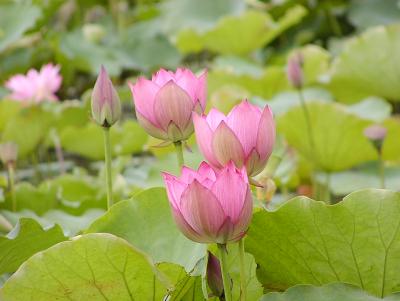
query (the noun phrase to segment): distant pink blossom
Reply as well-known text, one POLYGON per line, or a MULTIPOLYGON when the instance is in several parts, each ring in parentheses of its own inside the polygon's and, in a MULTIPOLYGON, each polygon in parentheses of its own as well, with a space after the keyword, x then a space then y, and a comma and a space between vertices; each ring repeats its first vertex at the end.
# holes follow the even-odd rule
POLYGON ((49 63, 45 65, 38 71, 34 69, 29 70, 26 75, 20 74, 13 76, 6 82, 5 86, 12 92, 9 96, 11 99, 25 103, 37 103, 48 100, 49 101, 54 101, 59 100, 55 94, 59 89, 61 85, 62 79, 61 75, 59 74, 60 66, 49 63))

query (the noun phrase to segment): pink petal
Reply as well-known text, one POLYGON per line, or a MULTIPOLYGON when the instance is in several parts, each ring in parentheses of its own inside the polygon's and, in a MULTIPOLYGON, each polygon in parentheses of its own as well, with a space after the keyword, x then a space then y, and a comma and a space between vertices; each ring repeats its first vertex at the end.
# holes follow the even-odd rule
POLYGON ((171 80, 175 81, 175 76, 173 72, 165 70, 166 69, 160 69, 159 71, 152 76, 152 81, 160 87, 164 86, 165 84, 171 80))
POLYGON ((253 202, 251 192, 248 186, 244 203, 242 208, 240 211, 241 213, 234 227, 234 230, 232 236, 232 242, 238 240, 244 236, 250 224, 252 218, 253 206, 253 202))
POLYGON ((145 130, 148 134, 156 138, 163 140, 167 140, 168 138, 168 133, 158 126, 154 125, 151 121, 147 119, 138 111, 136 111, 136 116, 139 123, 145 130))
POLYGON ((175 176, 168 173, 162 172, 162 174, 166 187, 168 197, 169 201, 173 208, 177 209, 175 210, 180 210, 180 202, 181 196, 183 192, 187 187, 187 184, 183 182, 175 176))
POLYGON ((226 215, 230 217, 232 222, 236 223, 240 215, 245 199, 248 188, 248 183, 244 179, 242 174, 236 169, 234 165, 230 162, 221 172, 218 176, 211 190, 216 197, 220 203, 226 215))
POLYGON ((184 166, 182 168, 182 174, 180 178, 180 180, 184 183, 188 184, 192 183, 195 179, 200 182, 203 186, 207 187, 212 185, 216 178, 214 170, 205 162, 202 162, 200 165, 198 170, 196 171, 188 167, 184 166))
POLYGON ((203 186, 195 179, 194 182, 188 186, 181 196, 181 201, 180 206, 182 215, 191 227, 198 233, 203 236, 210 237, 216 237, 220 228, 225 220, 226 216, 220 204, 212 192, 203 186))
POLYGON ((186 221, 182 215, 179 211, 172 208, 172 214, 175 221, 180 231, 188 238, 193 241, 201 243, 210 243, 213 242, 206 238, 208 237, 203 237, 192 228, 186 221))
POLYGON ((43 84, 50 93, 54 93, 58 91, 61 85, 62 79, 63 78, 59 75, 60 67, 59 65, 54 65, 50 63, 43 66, 42 67, 40 71, 40 76, 42 84, 43 84))
POLYGON ((212 144, 212 140, 213 134, 206 120, 205 116, 202 117, 195 113, 193 113, 193 121, 195 130, 196 140, 201 152, 209 163, 219 168, 221 165, 215 157, 213 153, 212 144))
POLYGON ((162 87, 158 92, 155 97, 154 106, 154 112, 158 122, 166 130, 171 121, 183 132, 191 120, 191 116, 193 108, 193 103, 191 100, 189 95, 181 88, 172 81, 170 81, 162 87))
POLYGON ((226 116, 222 113, 216 109, 212 108, 209 112, 207 116, 206 120, 212 131, 215 131, 221 122, 222 121, 226 121, 226 116))
POLYGON ((232 130, 228 127, 224 121, 222 121, 214 133, 212 141, 212 149, 215 157, 221 165, 226 165, 229 161, 233 161, 237 167, 242 167, 245 161, 245 157, 244 152, 242 146, 240 142, 232 130))
POLYGON ((232 235, 234 230, 234 225, 231 220, 230 217, 227 217, 218 231, 216 243, 219 243, 224 244, 231 240, 232 235))
POLYGON ((259 123, 261 116, 261 112, 259 108, 251 104, 246 100, 234 107, 227 117, 227 122, 228 126, 232 129, 236 136, 240 141, 244 151, 245 155, 248 156, 253 148, 256 146, 257 140, 257 131, 259 123))
POLYGON ((159 124, 154 113, 154 104, 156 95, 159 90, 159 86, 152 82, 144 78, 139 78, 135 85, 128 83, 131 90, 135 107, 135 110, 148 120, 155 126, 159 126, 159 124))
POLYGON ((271 155, 275 141, 275 137, 276 133, 275 128, 275 123, 273 118, 273 114, 269 106, 266 106, 263 111, 261 117, 260 122, 258 126, 256 148, 262 160, 266 160, 271 155))

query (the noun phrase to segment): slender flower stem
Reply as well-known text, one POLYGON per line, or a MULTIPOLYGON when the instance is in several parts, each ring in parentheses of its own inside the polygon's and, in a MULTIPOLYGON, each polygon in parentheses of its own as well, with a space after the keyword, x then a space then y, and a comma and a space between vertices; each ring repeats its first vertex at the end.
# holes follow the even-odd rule
POLYGON ((330 184, 330 172, 326 172, 325 185, 325 200, 327 204, 329 204, 331 203, 331 199, 330 184))
POLYGON ((240 288, 240 292, 241 292, 240 296, 240 300, 242 301, 246 301, 247 294, 246 289, 246 280, 245 261, 244 247, 244 243, 243 239, 240 239, 238 244, 239 250, 240 271, 240 282, 241 280, 240 288))
POLYGON ((224 244, 217 244, 218 247, 220 260, 223 283, 224 289, 225 301, 232 301, 231 289, 231 285, 230 278, 228 272, 227 260, 226 251, 226 245, 224 244))
POLYGON ((385 174, 384 161, 382 157, 382 153, 380 150, 378 153, 379 175, 380 175, 380 187, 383 189, 385 189, 385 174))
POLYGON ((110 127, 103 127, 104 133, 104 139, 105 159, 106 174, 107 192, 107 209, 109 210, 112 205, 113 205, 112 188, 112 177, 111 156, 111 149, 110 136, 109 131, 110 127))
POLYGON ((9 185, 10 195, 11 193, 12 205, 12 211, 15 212, 16 212, 17 208, 17 203, 15 191, 15 184, 14 186, 15 180, 15 176, 13 164, 9 163, 11 164, 8 164, 9 185))
POLYGON ((183 153, 182 142, 180 141, 176 141, 178 142, 174 142, 174 144, 177 156, 178 163, 180 169, 184 164, 184 158, 183 153))
POLYGON ((56 131, 54 131, 52 135, 57 159, 59 166, 60 175, 65 173, 64 156, 61 144, 60 139, 56 131))

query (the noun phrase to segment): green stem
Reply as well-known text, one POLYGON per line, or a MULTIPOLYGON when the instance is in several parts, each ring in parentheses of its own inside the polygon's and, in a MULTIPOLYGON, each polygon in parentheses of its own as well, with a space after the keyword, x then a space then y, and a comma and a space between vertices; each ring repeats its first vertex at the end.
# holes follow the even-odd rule
POLYGON ((17 208, 17 203, 15 191, 15 184, 14 186, 15 181, 15 177, 14 168, 12 164, 8 164, 9 183, 9 187, 12 201, 12 211, 15 212, 16 212, 17 208))
POLYGON ((240 271, 240 282, 241 280, 240 289, 241 290, 240 299, 242 301, 246 301, 247 294, 246 289, 246 280, 245 261, 244 243, 243 239, 241 239, 238 244, 239 250, 240 271))
POLYGON ((326 172, 325 185, 325 200, 327 204, 329 204, 331 203, 331 199, 330 184, 330 173, 328 172, 326 172))
POLYGON ((380 185, 382 189, 385 189, 385 172, 384 161, 382 157, 382 153, 380 151, 378 154, 378 158, 380 181, 380 185))
POLYGON ((228 274, 227 258, 226 253, 226 244, 217 244, 218 247, 220 260, 223 283, 224 289, 225 301, 232 301, 231 289, 231 285, 230 278, 228 274))
POLYGON ((313 158, 314 156, 315 146, 312 128, 311 123, 311 119, 306 102, 303 94, 301 89, 298 89, 299 96, 301 105, 304 115, 306 121, 307 133, 310 148, 311 152, 310 153, 313 158))
POLYGON ((177 158, 179 166, 181 169, 184 164, 184 158, 183 153, 182 142, 180 141, 176 141, 178 142, 174 142, 175 150, 176 150, 177 158))
POLYGON ((104 133, 104 139, 105 159, 106 174, 107 192, 107 209, 109 210, 112 205, 113 205, 112 190, 112 177, 111 156, 111 145, 110 140, 109 127, 103 127, 104 133))

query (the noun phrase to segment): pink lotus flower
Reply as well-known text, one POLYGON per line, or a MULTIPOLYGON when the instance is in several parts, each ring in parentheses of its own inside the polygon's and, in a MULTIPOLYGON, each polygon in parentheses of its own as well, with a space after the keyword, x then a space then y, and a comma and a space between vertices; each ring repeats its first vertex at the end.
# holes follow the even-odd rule
POLYGON ((224 243, 237 241, 245 235, 252 216, 252 198, 245 169, 237 169, 232 162, 231 162, 220 171, 216 171, 206 163, 202 162, 197 172, 187 167, 182 167, 182 174, 179 178, 169 174, 163 173, 164 180, 166 184, 168 196, 172 210, 173 216, 182 233, 190 239, 197 242, 204 243, 224 243))
POLYGON ((26 75, 18 74, 10 78, 5 84, 6 88, 10 89, 12 93, 9 97, 14 100, 20 101, 24 103, 32 103, 30 102, 38 103, 46 100, 50 101, 54 101, 58 99, 55 94, 61 86, 62 78, 59 73, 60 67, 59 65, 55 65, 51 64, 44 65, 39 72, 34 69, 30 69, 26 75))
POLYGON ((206 105, 206 79, 207 75, 205 71, 201 76, 197 77, 188 69, 177 69, 176 73, 162 69, 152 76, 152 80, 148 80, 144 78, 140 78, 135 85, 129 84, 131 89, 135 106, 137 118, 139 122, 150 135, 160 139, 175 142, 185 140, 193 133, 192 111, 203 113, 206 105))
POLYGON ((197 142, 202 153, 209 163, 216 168, 221 168, 232 160, 239 169, 245 165, 249 176, 255 176, 263 170, 272 151, 275 140, 275 126, 272 112, 267 105, 263 110, 245 100, 233 108, 227 116, 213 108, 206 117, 205 115, 200 116, 194 113, 194 125, 197 142))

